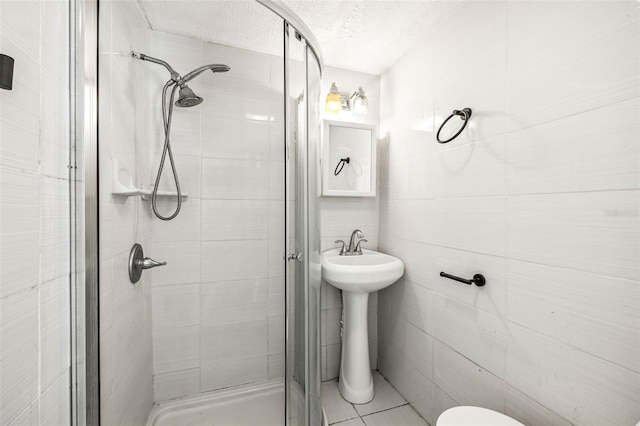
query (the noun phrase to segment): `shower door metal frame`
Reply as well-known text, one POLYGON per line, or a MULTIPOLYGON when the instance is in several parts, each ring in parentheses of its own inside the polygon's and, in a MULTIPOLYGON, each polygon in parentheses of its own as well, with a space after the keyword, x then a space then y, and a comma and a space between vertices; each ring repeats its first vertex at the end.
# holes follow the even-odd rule
MULTIPOLYGON (((307 145, 305 153, 305 195, 304 199, 306 215, 305 220, 305 243, 304 247, 306 263, 306 301, 305 305, 307 324, 315 324, 315 333, 313 342, 309 336, 311 327, 306 328, 306 343, 305 347, 307 384, 308 391, 306 396, 308 425, 313 426, 321 426, 324 420, 324 413, 322 409, 321 390, 321 364, 322 360, 321 341, 321 290, 320 259, 321 241, 319 229, 319 211, 318 201, 313 199, 320 195, 318 184, 321 180, 320 171, 320 146, 322 139, 319 132, 314 145, 312 141, 311 124, 312 101, 316 100, 316 108, 319 108, 319 99, 312 99, 310 95, 313 91, 310 85, 310 67, 315 65, 311 62, 315 59, 318 66, 318 86, 322 75, 322 70, 320 62, 311 45, 305 40, 304 64, 305 76, 305 140, 307 145), (317 233, 314 238, 314 224, 318 225, 317 233), (310 362, 314 359, 311 352, 315 352, 315 366, 310 362)), ((321 126, 317 126, 320 133, 321 126)))
POLYGON ((290 305, 292 296, 287 278, 289 265, 288 267, 287 253, 289 253, 288 229, 289 215, 289 209, 287 193, 288 189, 289 167, 288 168, 289 154, 289 146, 290 138, 287 133, 291 127, 290 109, 289 102, 289 86, 288 88, 289 74, 288 62, 289 60, 289 38, 288 23, 283 19, 283 73, 284 85, 283 89, 284 105, 284 148, 285 170, 284 176, 285 200, 284 213, 285 262, 284 266, 285 274, 285 361, 285 426, 290 426, 289 415, 290 409, 289 405, 291 400, 291 387, 289 379, 292 375, 289 360, 289 344, 291 337, 292 329, 290 326, 291 316, 288 308, 290 305))
MULTIPOLYGON (((297 17, 295 13, 284 4, 277 0, 254 0, 265 7, 283 19, 285 24, 293 28, 304 38, 306 43, 318 62, 320 69, 320 74, 322 74, 324 65, 322 54, 319 47, 319 43, 310 29, 302 20, 297 17)), ((288 82, 287 77, 285 74, 285 84, 288 82)))
MULTIPOLYGON (((286 425, 290 426, 289 405, 292 399, 292 385, 295 375, 293 370, 296 359, 291 359, 291 345, 302 346, 304 355, 304 376, 302 385, 304 389, 304 425, 311 426, 318 424, 313 417, 321 407, 319 381, 320 373, 315 371, 320 365, 312 365, 311 351, 316 351, 315 357, 320 361, 320 326, 319 309, 311 309, 310 304, 312 300, 311 265, 312 251, 309 225, 312 212, 310 198, 315 195, 309 186, 312 181, 309 174, 317 171, 309 159, 310 144, 310 125, 309 72, 310 58, 315 59, 321 76, 321 62, 314 50, 295 26, 284 20, 284 54, 285 172, 285 254, 301 252, 301 260, 297 263, 295 277, 290 274, 289 265, 285 265, 286 271, 285 338, 285 377, 286 425), (301 95, 295 103, 291 96, 290 79, 291 54, 290 50, 292 33, 301 44, 303 55, 301 64, 304 74, 304 82, 301 95), (296 200, 295 232, 301 232, 292 244, 289 233, 290 222, 290 160, 296 163, 296 200), (301 325, 292 314, 294 303, 292 292, 296 288, 296 300, 302 300, 304 308, 303 317, 304 321, 301 325), (301 133, 298 128, 298 120, 294 121, 294 116, 305 121, 301 133), (299 327, 303 327, 304 342, 299 341, 299 327), (315 333, 310 332, 313 323, 317 329, 315 333), (312 313, 317 311, 316 319, 311 317, 312 313), (293 141, 294 130, 298 137, 293 141), (317 385, 318 389, 313 392, 312 387, 317 385), (297 293, 302 288, 302 294, 297 293)), ((301 313, 296 311, 297 317, 301 313)), ((296 354, 301 352, 296 349, 296 354)))
MULTIPOLYGON (((296 319, 300 314, 299 310, 293 316, 293 308, 299 299, 305 301, 306 291, 299 295, 299 288, 306 289, 307 284, 306 275, 308 268, 308 257, 306 251, 306 222, 304 216, 300 211, 300 206, 305 204, 304 199, 300 197, 300 190, 306 183, 304 176, 306 172, 306 163, 301 164, 299 160, 300 155, 299 150, 306 149, 306 139, 299 138, 297 126, 299 116, 300 99, 292 99, 290 86, 291 78, 290 64, 292 59, 290 49, 292 41, 291 34, 295 34, 298 41, 304 43, 297 31, 287 20, 283 20, 284 64, 284 123, 285 173, 284 179, 285 195, 285 253, 301 253, 301 261, 295 264, 295 272, 291 273, 291 266, 285 260, 285 397, 285 426, 292 426, 309 425, 309 401, 306 387, 308 380, 308 365, 306 354, 306 348, 308 347, 306 327, 308 323, 307 310, 303 311, 304 319, 302 326, 296 319), (292 425, 290 416, 292 397, 292 387, 296 376, 302 380, 301 384, 304 389, 304 409, 305 413, 304 422, 292 425), (295 162, 295 186, 296 198, 295 213, 292 214, 290 201, 291 189, 290 185, 291 173, 290 162, 295 162), (299 373, 297 366, 300 344, 304 350, 304 374, 299 373), (302 235, 295 235, 295 242, 291 243, 290 230, 290 220, 296 221, 293 225, 297 234, 302 227, 302 235), (301 325, 304 333, 304 342, 299 341, 301 325), (304 221, 299 228, 298 224, 299 220, 304 221), (294 138, 294 123, 296 126, 294 138), (290 346, 295 344, 295 350, 290 346), (295 288, 295 299, 293 295, 295 288)), ((302 98, 306 98, 306 86, 302 98)))
POLYGON ((100 425, 99 289, 98 174, 98 25, 98 0, 71 0, 70 5, 70 99, 71 141, 70 159, 71 261, 71 421, 73 425, 100 425))

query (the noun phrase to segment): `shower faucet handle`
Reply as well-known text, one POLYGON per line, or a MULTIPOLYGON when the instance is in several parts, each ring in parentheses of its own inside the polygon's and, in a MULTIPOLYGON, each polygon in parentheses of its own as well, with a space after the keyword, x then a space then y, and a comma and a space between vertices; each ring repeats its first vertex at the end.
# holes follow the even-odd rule
POLYGON ((160 266, 164 266, 168 264, 165 260, 164 262, 159 262, 147 257, 143 259, 138 261, 142 268, 143 269, 148 269, 160 266))
POLYGON ((167 262, 158 262, 150 258, 144 256, 142 245, 135 243, 130 252, 128 267, 129 277, 132 284, 134 284, 140 280, 143 270, 159 266, 163 266, 167 264, 167 262))

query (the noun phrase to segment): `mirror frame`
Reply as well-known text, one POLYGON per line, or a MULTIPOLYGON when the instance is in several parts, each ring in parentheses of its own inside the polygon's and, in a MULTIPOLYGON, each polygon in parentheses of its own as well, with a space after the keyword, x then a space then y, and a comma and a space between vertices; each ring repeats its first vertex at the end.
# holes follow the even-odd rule
POLYGON ((377 193, 377 141, 378 137, 377 126, 373 124, 347 122, 328 120, 323 120, 322 149, 322 196, 353 197, 375 197, 377 193), (330 127, 340 127, 356 129, 365 129, 371 131, 371 157, 370 159, 371 167, 370 191, 342 190, 329 189, 329 175, 333 172, 329 163, 330 147, 330 127))

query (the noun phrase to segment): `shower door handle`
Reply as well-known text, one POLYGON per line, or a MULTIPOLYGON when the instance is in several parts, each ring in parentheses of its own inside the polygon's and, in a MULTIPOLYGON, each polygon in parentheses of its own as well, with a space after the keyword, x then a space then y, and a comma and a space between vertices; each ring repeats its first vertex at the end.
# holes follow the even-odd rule
POLYGON ((294 253, 287 253, 286 258, 287 262, 288 261, 296 260, 298 263, 302 263, 303 259, 303 252, 300 252, 296 254, 294 253))

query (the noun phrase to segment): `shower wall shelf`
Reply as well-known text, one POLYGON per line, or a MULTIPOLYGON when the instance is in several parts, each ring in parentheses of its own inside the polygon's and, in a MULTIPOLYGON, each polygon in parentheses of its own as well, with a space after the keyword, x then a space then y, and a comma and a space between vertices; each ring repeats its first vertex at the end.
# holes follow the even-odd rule
MULTIPOLYGON (((127 170, 128 178, 128 183, 121 182, 119 175, 121 170, 127 171, 119 167, 118 160, 116 159, 112 159, 112 194, 129 197, 134 196, 140 196, 144 200, 151 200, 153 191, 153 188, 147 188, 143 185, 140 187, 136 187, 133 183, 130 172, 129 174, 127 170)), ((161 198, 177 197, 177 192, 165 191, 158 191, 157 196, 161 198)), ((188 199, 188 192, 181 192, 182 200, 185 201, 188 199)))

